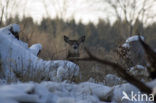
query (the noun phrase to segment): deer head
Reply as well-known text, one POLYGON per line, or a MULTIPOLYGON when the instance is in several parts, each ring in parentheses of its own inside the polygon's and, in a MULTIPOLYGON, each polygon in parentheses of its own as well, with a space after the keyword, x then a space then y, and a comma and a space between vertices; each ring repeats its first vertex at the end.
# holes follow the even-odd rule
POLYGON ((68 56, 66 57, 79 57, 79 48, 80 44, 84 42, 85 40, 85 36, 80 37, 78 40, 71 40, 66 36, 64 36, 64 41, 69 44, 70 47, 68 52, 68 56))

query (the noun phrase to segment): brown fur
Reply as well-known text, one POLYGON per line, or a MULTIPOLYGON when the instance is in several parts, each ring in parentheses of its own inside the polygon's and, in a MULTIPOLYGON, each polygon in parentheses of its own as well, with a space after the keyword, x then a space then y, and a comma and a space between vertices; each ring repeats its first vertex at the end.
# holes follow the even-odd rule
POLYGON ((84 42, 85 40, 85 36, 83 36, 77 40, 71 40, 66 36, 64 36, 64 41, 69 44, 68 55, 67 53, 67 58, 72 57, 79 57, 80 56, 79 49, 80 44, 84 42))

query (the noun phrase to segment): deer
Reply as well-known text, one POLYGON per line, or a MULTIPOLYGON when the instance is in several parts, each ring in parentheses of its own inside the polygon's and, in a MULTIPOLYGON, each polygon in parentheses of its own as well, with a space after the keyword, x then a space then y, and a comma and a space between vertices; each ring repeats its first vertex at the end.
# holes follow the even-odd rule
POLYGON ((68 51, 67 58, 74 57, 80 57, 79 49, 81 49, 79 47, 82 42, 83 44, 85 40, 85 36, 81 36, 78 40, 70 40, 69 37, 65 36, 64 35, 64 40, 69 46, 68 51))

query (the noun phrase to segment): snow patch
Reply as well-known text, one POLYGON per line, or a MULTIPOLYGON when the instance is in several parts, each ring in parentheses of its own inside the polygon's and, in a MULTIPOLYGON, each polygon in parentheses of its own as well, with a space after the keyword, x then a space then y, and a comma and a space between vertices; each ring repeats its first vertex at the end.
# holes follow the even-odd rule
POLYGON ((11 24, 8 26, 12 27, 12 28, 14 32, 18 32, 19 34, 20 30, 20 26, 17 24, 11 24))
POLYGON ((0 85, 4 85, 8 83, 7 82, 5 79, 0 79, 0 85))
MULTIPOLYGON (((128 38, 122 46, 122 47, 126 48, 130 48, 130 44, 128 43, 132 42, 137 41, 139 40, 139 36, 137 35, 133 36, 132 36, 128 38)), ((144 37, 142 36, 140 36, 143 41, 144 41, 144 37)))
POLYGON ((130 45, 127 43, 125 43, 121 46, 125 48, 130 48, 130 45))
MULTIPOLYGON (((111 98, 111 102, 116 103, 129 103, 129 101, 127 100, 121 100, 123 96, 123 90, 130 98, 132 90, 136 95, 139 91, 140 92, 136 87, 128 83, 123 84, 112 87, 110 87, 99 84, 87 82, 85 82, 78 84, 74 84, 62 82, 52 82, 48 81, 50 82, 35 83, 31 82, 27 83, 21 83, 8 85, 0 86, 0 103, 16 103, 23 102, 51 103, 105 103, 101 100, 109 100, 109 98, 111 98)), ((143 102, 141 103, 145 103, 147 102, 143 102)))
POLYGON ((156 79, 155 79, 151 81, 146 84, 150 87, 154 89, 153 90, 152 94, 156 95, 156 79))
POLYGON ((136 94, 140 91, 135 87, 132 85, 128 83, 125 84, 119 85, 118 85, 114 87, 113 95, 112 98, 112 102, 123 103, 129 103, 129 101, 127 100, 123 101, 121 100, 123 96, 123 93, 122 95, 123 91, 126 92, 129 97, 131 97, 131 93, 132 91, 136 94))
MULTIPOLYGON (((139 40, 139 36, 137 35, 133 36, 132 36, 127 39, 126 42, 127 43, 135 41, 138 41, 139 40)), ((142 36, 140 36, 143 41, 144 41, 144 37, 142 36)))
POLYGON ((136 68, 141 69, 145 69, 147 68, 141 65, 136 65, 136 68))
POLYGON ((42 48, 42 45, 39 43, 35 44, 34 44, 30 47, 29 48, 32 53, 36 56, 37 56, 39 52, 42 48))
POLYGON ((12 28, 14 32, 18 32, 19 34, 20 30, 20 26, 17 24, 11 24, 7 26, 0 29, 0 31, 6 32, 10 31, 11 27, 12 28))
POLYGON ((130 68, 131 71, 135 70, 133 69, 137 69, 140 70, 138 69, 142 70, 146 70, 146 67, 145 67, 141 65, 137 65, 135 66, 130 68))
POLYGON ((0 90, 1 94, 0 92, 0 98, 6 99, 7 100, 11 100, 19 102, 40 102, 38 101, 39 97, 38 96, 31 94, 28 93, 31 92, 35 87, 34 88, 34 84, 31 83, 27 84, 26 83, 24 84, 11 85, 1 86, 0 90))
POLYGON ((105 77, 105 84, 109 86, 114 86, 122 83, 122 79, 118 77, 115 75, 111 74, 107 74, 105 77))
POLYGON ((155 79, 151 81, 146 84, 152 88, 155 88, 156 86, 156 79, 155 79))
POLYGON ((137 65, 130 68, 130 73, 135 76, 138 77, 136 78, 142 81, 147 81, 149 77, 149 75, 146 67, 145 67, 141 65, 137 65))

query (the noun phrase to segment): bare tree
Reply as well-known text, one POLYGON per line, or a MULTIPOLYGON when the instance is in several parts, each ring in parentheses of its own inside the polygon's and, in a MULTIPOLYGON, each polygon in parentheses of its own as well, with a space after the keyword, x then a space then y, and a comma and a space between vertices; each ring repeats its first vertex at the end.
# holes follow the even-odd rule
POLYGON ((0 23, 1 25, 3 21, 5 21, 14 14, 19 5, 20 1, 21 0, 0 0, 0 15, 1 13, 0 18, 0 23))
POLYGON ((71 0, 48 0, 50 1, 43 0, 43 4, 45 9, 46 15, 47 13, 47 17, 50 17, 50 9, 49 11, 48 7, 51 6, 55 12, 51 12, 54 13, 56 14, 56 17, 61 18, 65 18, 67 16, 67 12, 69 8, 69 4, 71 3, 71 0))
POLYGON ((102 12, 103 9, 100 7, 96 5, 100 5, 98 4, 102 3, 101 0, 77 0, 78 1, 72 0, 48 0, 50 1, 43 0, 43 4, 45 9, 45 11, 48 17, 51 15, 49 14, 54 12, 49 12, 51 11, 47 8, 50 6, 52 7, 56 14, 56 17, 67 20, 72 19, 74 18, 75 14, 76 13, 80 11, 87 11, 88 9, 88 12, 95 12, 97 13, 102 12), (76 3, 83 4, 78 8, 70 8, 73 6, 71 5, 78 4, 76 3))
POLYGON ((152 10, 154 7, 156 3, 156 1, 154 0, 105 0, 106 3, 112 8, 115 15, 117 19, 118 20, 120 21, 124 20, 129 27, 129 32, 127 33, 131 34, 127 36, 129 36, 137 31, 138 28, 136 27, 138 26, 137 22, 138 20, 142 22, 142 23, 146 25, 149 21, 150 20, 152 19, 153 20, 156 15, 152 10), (135 28, 134 26, 135 23, 135 28))
POLYGON ((1 11, 0 16, 0 25, 2 25, 3 18, 4 14, 4 7, 2 3, 2 0, 0 0, 0 13, 1 11))

